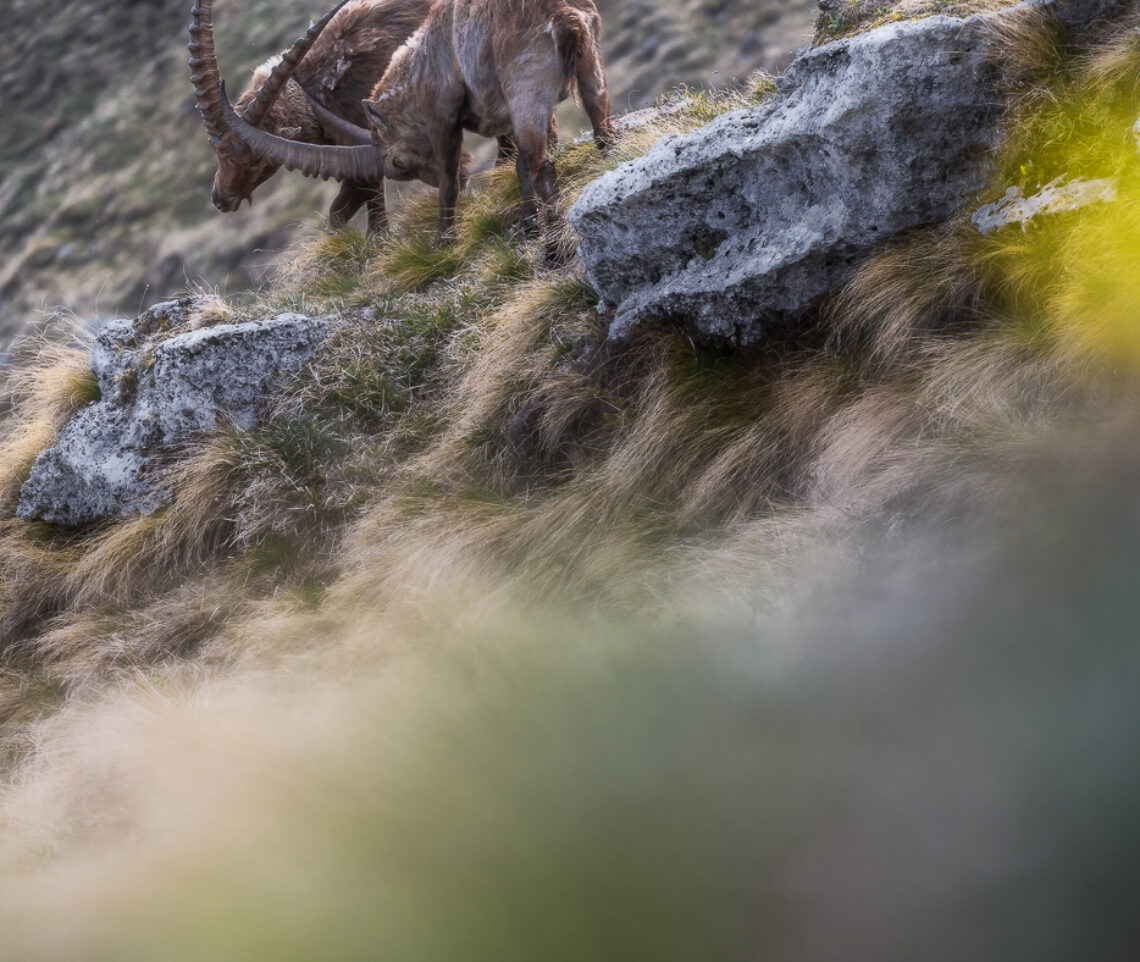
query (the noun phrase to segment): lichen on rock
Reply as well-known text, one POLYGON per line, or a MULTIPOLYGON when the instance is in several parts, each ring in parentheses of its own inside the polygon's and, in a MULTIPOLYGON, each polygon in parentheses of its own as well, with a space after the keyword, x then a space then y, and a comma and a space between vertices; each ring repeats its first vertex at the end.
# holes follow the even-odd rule
POLYGON ((170 497, 163 483, 163 471, 189 440, 216 427, 223 417, 243 428, 254 426, 281 374, 299 369, 331 330, 331 320, 286 312, 270 319, 193 328, 204 298, 184 298, 155 305, 137 318, 110 321, 96 336, 89 363, 98 380, 100 399, 86 406, 62 429, 57 444, 41 453, 21 490, 18 517, 69 526, 152 512, 170 497))
POLYGON ((903 231, 944 221, 968 205, 995 171, 994 156, 1004 134, 1007 104, 999 88, 994 38, 1003 19, 1046 11, 1064 26, 1089 23, 1123 6, 1118 0, 1033 0, 985 14, 900 21, 802 52, 779 82, 777 93, 764 105, 734 110, 693 133, 664 137, 643 157, 623 165, 589 185, 568 214, 581 239, 580 254, 605 311, 613 311, 609 335, 619 340, 643 324, 678 324, 705 341, 753 344, 795 327, 813 302, 841 287, 864 257, 903 231))
POLYGON ((903 229, 943 220, 986 181, 1002 130, 1002 101, 995 95, 986 50, 985 17, 939 18, 899 23, 804 53, 781 79, 779 93, 765 105, 733 111, 692 134, 664 138, 643 158, 623 166, 590 185, 569 214, 582 239, 580 251, 592 283, 615 313, 610 335, 620 337, 642 322, 681 322, 703 337, 750 344, 761 340, 849 276, 856 258, 903 229))

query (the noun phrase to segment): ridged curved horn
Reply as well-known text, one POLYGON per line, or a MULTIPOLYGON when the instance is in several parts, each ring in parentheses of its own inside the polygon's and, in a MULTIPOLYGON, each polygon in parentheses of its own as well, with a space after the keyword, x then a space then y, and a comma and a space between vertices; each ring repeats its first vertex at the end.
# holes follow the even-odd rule
POLYGON ((190 41, 187 47, 190 53, 191 81, 193 85, 197 107, 212 142, 220 141, 227 132, 218 97, 221 81, 214 46, 212 14, 212 0, 195 0, 191 13, 191 21, 189 27, 190 41))
POLYGON ((237 114, 227 98, 224 81, 219 86, 219 99, 222 115, 227 131, 254 153, 270 163, 300 172, 308 177, 365 183, 379 183, 383 176, 383 152, 375 146, 323 146, 299 142, 276 136, 253 126, 237 114))
POLYGON ((372 145, 371 134, 369 130, 358 126, 339 116, 317 101, 307 90, 301 85, 301 89, 314 113, 322 129, 327 137, 343 145, 372 145))
POLYGON ((304 36, 296 40, 288 51, 283 54, 242 114, 248 122, 255 127, 260 127, 275 101, 301 61, 323 30, 348 0, 340 0, 330 11, 312 25, 304 36))

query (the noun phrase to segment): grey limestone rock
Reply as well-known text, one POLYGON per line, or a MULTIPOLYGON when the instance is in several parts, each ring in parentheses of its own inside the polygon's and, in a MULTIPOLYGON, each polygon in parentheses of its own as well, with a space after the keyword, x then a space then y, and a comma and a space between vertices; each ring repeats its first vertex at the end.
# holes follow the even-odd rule
MULTIPOLYGON (((813 301, 843 284, 861 257, 902 230, 943 220, 964 206, 986 183, 1003 129, 1004 105, 994 86, 996 68, 988 57, 991 18, 1024 14, 1015 7, 966 18, 939 16, 893 23, 801 53, 780 81, 778 93, 764 105, 732 111, 689 135, 664 137, 644 157, 620 167, 589 185, 568 215, 581 238, 580 254, 605 310, 615 311, 609 334, 617 339, 643 323, 679 323, 703 338, 750 345, 790 326, 813 301)), ((1034 0, 1026 5, 1047 8, 1069 25, 1097 17, 1104 24, 1136 0, 1034 0)))
POLYGON ((101 398, 82 409, 62 430, 57 444, 41 453, 21 491, 18 516, 72 527, 105 519, 152 512, 169 497, 162 484, 163 470, 197 433, 214 428, 222 417, 248 428, 255 423, 281 374, 301 367, 330 330, 330 320, 288 313, 265 320, 190 328, 196 300, 187 297, 155 306, 136 319, 110 321, 95 338, 89 362, 98 379, 101 398))
POLYGON ((609 332, 617 338, 646 321, 683 323, 704 337, 754 343, 785 324, 813 300, 843 282, 862 253, 903 229, 945 218, 986 181, 992 150, 1000 140, 1003 109, 991 85, 982 16, 962 20, 944 17, 896 23, 809 51, 794 62, 773 99, 760 107, 735 110, 688 136, 666 136, 642 159, 626 164, 590 185, 568 215, 581 237, 580 252, 592 283, 616 314, 609 332))

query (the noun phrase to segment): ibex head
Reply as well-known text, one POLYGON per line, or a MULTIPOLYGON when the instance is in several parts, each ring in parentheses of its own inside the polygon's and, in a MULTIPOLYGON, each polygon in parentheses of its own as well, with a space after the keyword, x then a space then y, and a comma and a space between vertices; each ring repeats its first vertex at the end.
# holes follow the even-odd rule
MULTIPOLYGON (((233 212, 239 209, 243 201, 252 202, 252 193, 279 169, 280 165, 271 163, 256 155, 228 131, 221 143, 215 146, 217 165, 210 198, 220 212, 233 212)), ((235 103, 235 111, 249 122, 250 113, 258 114, 257 96, 270 83, 271 72, 259 68, 249 89, 235 103)), ((255 126, 263 126, 288 139, 295 139, 301 135, 302 128, 298 126, 281 126, 270 119, 269 124, 263 120, 255 126)))
POLYGON ((374 147, 332 148, 300 143, 287 138, 299 134, 299 128, 284 128, 279 137, 259 129, 295 69, 327 24, 348 0, 342 0, 319 20, 278 59, 262 83, 255 83, 234 107, 229 103, 216 59, 211 0, 196 0, 191 10, 190 35, 190 66, 196 101, 218 162, 211 199, 220 212, 235 212, 244 200, 251 200, 252 192, 281 166, 323 179, 354 180, 364 183, 377 182, 382 175, 382 158, 374 147))

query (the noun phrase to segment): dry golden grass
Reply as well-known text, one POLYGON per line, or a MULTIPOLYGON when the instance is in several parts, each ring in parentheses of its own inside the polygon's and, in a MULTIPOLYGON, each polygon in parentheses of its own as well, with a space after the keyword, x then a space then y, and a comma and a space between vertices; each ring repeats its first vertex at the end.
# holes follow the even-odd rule
POLYGON ((1120 22, 1105 26, 1099 43, 1077 58, 1077 71, 1082 83, 1100 92, 1114 91, 1119 95, 1135 99, 1140 93, 1140 14, 1136 13, 1120 22))
MULTIPOLYGON (((0 910, 25 958, 217 958, 220 938, 235 957, 280 959, 301 950, 335 959, 367 957, 413 906, 434 933, 442 883, 472 902, 457 866, 498 866, 495 880, 575 864, 597 821, 576 822, 585 792, 608 818, 628 790, 638 801, 616 849, 652 819, 639 791, 676 802, 677 817, 634 860, 638 907, 649 884, 685 874, 659 870, 700 812, 735 846, 766 837, 747 817, 808 762, 810 791, 789 790, 788 812, 803 813, 822 773, 847 773, 842 735, 882 730, 882 696, 805 747, 765 712, 780 705, 772 681, 801 656, 802 627, 827 599, 853 597, 833 610, 837 637, 898 632, 899 596, 848 581, 876 551, 908 579, 907 531, 944 532, 1051 486, 1058 462, 1081 463, 1091 426, 1118 412, 1092 464, 1106 465, 1103 447, 1133 436, 1140 375, 1140 156, 1132 154, 1115 204, 980 238, 964 218, 905 237, 867 261, 799 339, 751 352, 696 348, 681 330, 654 330, 611 345, 579 268, 553 269, 511 230, 517 202, 512 174, 493 171, 462 197, 459 244, 442 254, 423 242, 434 222, 434 197, 425 195, 389 240, 369 241, 349 232, 310 239, 279 286, 243 314, 291 305, 339 315, 343 326, 305 372, 284 385, 267 422, 251 430, 220 428, 174 470, 175 501, 157 514, 69 534, 11 520, 0 525, 0 770, 0 910), (547 836, 549 812, 571 814, 566 835, 547 836), (653 774, 672 758, 678 774, 662 794, 653 774), (718 724, 724 705, 736 704, 751 724, 718 724), (733 684, 690 687, 712 668, 733 684), (739 754, 721 754, 726 732, 740 732, 739 754), (46 924, 62 904, 68 925, 46 924)), ((1118 146, 1139 109, 1128 45, 1114 40, 1048 67, 1051 47, 1031 28, 1010 78, 1027 78, 991 194, 1042 153, 1123 163, 1118 146), (1101 116, 1101 127, 1078 124, 1057 147, 1059 116, 1101 116)), ((1075 578, 1045 529, 1031 551, 1061 572, 1033 580, 1026 611, 1007 612, 1006 567, 995 561, 991 607, 959 624, 982 651, 958 693, 988 688, 994 650, 1016 637, 1018 683, 1048 650, 1044 596, 1075 578)), ((34 451, 90 393, 78 351, 48 352, 14 384, 2 492, 10 509, 34 451)), ((978 570, 937 537, 919 566, 938 582, 900 660, 845 653, 835 680, 788 699, 805 716, 846 704, 856 676, 925 657, 920 641, 941 626, 945 570, 978 570)), ((1099 598, 1133 597, 1131 544, 1089 576, 1099 598)), ((566 199, 613 161, 581 145, 559 155, 566 199)), ((929 701, 885 684, 879 694, 907 693, 907 729, 927 718, 929 701)), ((656 918, 651 935, 618 958, 662 958, 656 918)), ((1003 695, 997 718, 1058 723, 1048 697, 1036 716, 1012 713, 1003 695)), ((898 746, 873 743, 874 801, 881 803, 880 765, 898 746)), ((630 134, 618 154, 646 146, 662 126, 630 134)), ((534 904, 535 933, 549 932, 552 901, 534 904)), ((692 124, 722 100, 661 124, 692 124)), ((952 731, 977 721, 958 704, 952 731)), ((707 864, 719 879, 728 847, 707 864)), ((503 910, 514 934, 520 900, 503 910)))
POLYGON ((828 314, 832 345, 861 353, 863 363, 887 371, 901 372, 914 365, 923 365, 930 350, 947 338, 952 339, 962 331, 963 323, 973 329, 983 315, 982 293, 977 271, 965 254, 973 236, 973 227, 964 216, 937 232, 925 232, 886 251, 860 269, 832 304, 828 314))
MULTIPOLYGON (((413 202, 391 238, 369 241, 352 231, 311 237, 271 291, 240 314, 291 306, 341 316, 343 327, 305 373, 285 385, 268 422, 252 430, 225 428, 204 439, 171 476, 175 501, 155 514, 69 535, 9 519, 0 526, 0 642, 14 674, 1 680, 6 731, 21 731, 62 693, 74 698, 132 672, 167 672, 174 665, 289 659, 358 616, 395 637, 430 637, 434 627, 418 600, 443 592, 474 608, 538 602, 577 612, 629 611, 664 623, 685 617, 687 582, 777 607, 792 592, 793 559, 865 526, 952 515, 1012 487, 991 469, 1058 423, 1131 390, 1140 355, 1132 306, 1140 301, 1140 229, 1126 192, 1116 208, 979 238, 964 219, 904 239, 864 264, 801 340, 756 353, 697 349, 681 331, 648 331, 624 345, 610 345, 579 267, 550 270, 540 248, 516 237, 517 187, 513 172, 498 170, 477 178, 461 201, 458 244, 442 253, 427 243, 436 215, 434 194, 413 202), (732 572, 755 572, 746 588, 732 572)), ((1118 39, 1047 68, 1058 48, 1036 26, 1008 39, 1015 78, 1030 78, 1002 162, 1003 175, 1053 143, 1054 104, 1079 93, 1117 103, 1097 137, 1115 143, 1136 95, 1129 46, 1118 39)), ((0 493, 10 513, 33 456, 91 391, 81 349, 49 347, 12 382, 0 493)), ((557 158, 566 204, 599 172, 644 149, 664 132, 689 128, 712 114, 764 95, 760 80, 755 88, 693 103, 625 136, 614 156, 600 156, 590 144, 568 146, 557 158)), ((214 306, 211 319, 232 317, 225 305, 214 306)))
MULTIPOLYGON (((1038 10, 1028 8, 1018 14, 996 19, 989 26, 992 62, 998 67, 1002 84, 1015 98, 1038 97, 1050 98, 1053 94, 1051 78, 1064 57, 1067 40, 1063 26, 1048 9, 1038 10)), ((1027 107, 1023 100, 1021 105, 1023 110, 1027 107)))
POLYGON ((19 486, 36 455, 47 445, 58 430, 82 405, 96 397, 98 392, 94 377, 88 369, 85 346, 73 339, 66 342, 35 338, 18 343, 15 349, 15 360, 0 391, 0 401, 8 410, 0 443, 0 503, 7 514, 14 510, 19 486))

